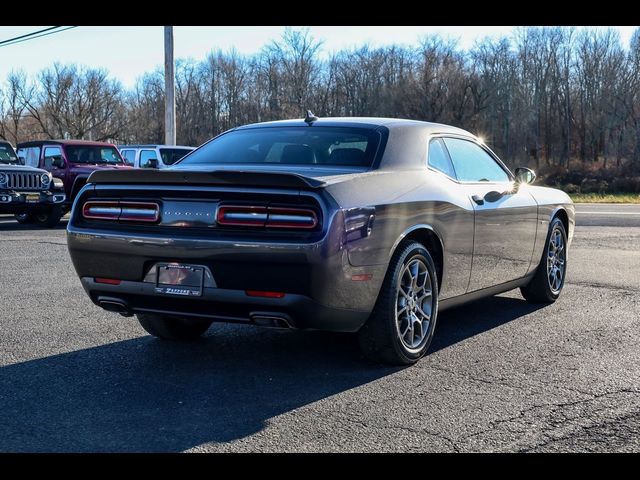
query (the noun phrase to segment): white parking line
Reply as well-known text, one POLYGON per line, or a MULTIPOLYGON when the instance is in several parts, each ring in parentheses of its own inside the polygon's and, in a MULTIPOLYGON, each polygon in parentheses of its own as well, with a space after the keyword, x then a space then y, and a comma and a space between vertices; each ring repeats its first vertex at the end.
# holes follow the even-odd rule
POLYGON ((595 215, 633 215, 640 216, 640 212, 621 212, 599 211, 584 211, 576 210, 577 215, 578 214, 595 215))

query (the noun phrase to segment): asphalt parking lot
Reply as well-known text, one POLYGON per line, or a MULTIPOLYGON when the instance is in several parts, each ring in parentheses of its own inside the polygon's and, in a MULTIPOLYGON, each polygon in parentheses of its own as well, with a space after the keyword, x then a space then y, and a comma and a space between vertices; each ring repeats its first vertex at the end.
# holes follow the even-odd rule
POLYGON ((135 320, 104 312, 87 299, 76 277, 66 249, 64 225, 52 231, 20 226, 9 217, 0 217, 0 452, 121 451, 640 451, 640 206, 579 205, 578 225, 570 253, 568 279, 561 300, 548 307, 525 304, 517 290, 441 314, 430 355, 411 368, 391 368, 371 365, 361 357, 352 336, 311 332, 279 331, 244 326, 214 325, 202 341, 187 345, 168 343, 149 338, 135 320))

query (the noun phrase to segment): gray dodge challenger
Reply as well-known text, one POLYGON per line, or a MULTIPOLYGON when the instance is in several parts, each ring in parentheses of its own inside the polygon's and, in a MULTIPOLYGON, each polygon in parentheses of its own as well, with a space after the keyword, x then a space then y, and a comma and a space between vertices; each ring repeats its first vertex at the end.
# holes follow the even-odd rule
POLYGON ((561 293, 567 270, 568 249, 575 225, 575 209, 569 197, 561 191, 532 185, 536 174, 525 167, 511 172, 479 138, 462 129, 435 123, 385 118, 318 118, 309 113, 305 119, 246 125, 221 134, 183 158, 174 166, 165 170, 95 171, 76 199, 68 226, 68 247, 75 268, 90 299, 105 310, 136 317, 147 332, 162 339, 187 340, 201 336, 215 320, 275 327, 357 332, 364 355, 375 361, 392 364, 412 364, 425 354, 431 342, 440 310, 519 287, 527 302, 554 302, 561 293))

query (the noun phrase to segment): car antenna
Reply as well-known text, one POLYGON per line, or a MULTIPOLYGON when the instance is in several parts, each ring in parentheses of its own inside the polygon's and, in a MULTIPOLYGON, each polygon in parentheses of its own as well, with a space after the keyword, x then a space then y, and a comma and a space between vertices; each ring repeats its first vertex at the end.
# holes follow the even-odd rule
POLYGON ((304 122, 308 124, 310 126, 316 121, 318 120, 318 117, 314 115, 311 111, 312 110, 307 110, 306 115, 304 119, 304 122))

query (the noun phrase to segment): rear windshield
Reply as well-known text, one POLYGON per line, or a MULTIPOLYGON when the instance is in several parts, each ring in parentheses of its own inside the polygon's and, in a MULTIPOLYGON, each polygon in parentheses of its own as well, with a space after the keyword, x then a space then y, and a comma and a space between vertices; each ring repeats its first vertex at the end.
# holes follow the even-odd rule
POLYGON ((376 131, 359 128, 307 126, 303 127, 269 127, 242 129, 224 134, 201 147, 181 161, 179 165, 208 164, 250 164, 370 167, 379 142, 379 135, 376 131))
POLYGON ((191 149, 177 148, 159 148, 162 161, 165 165, 172 165, 191 151, 191 149))
POLYGON ((115 147, 87 146, 67 145, 65 149, 68 160, 73 163, 84 164, 123 164, 123 160, 115 147))

